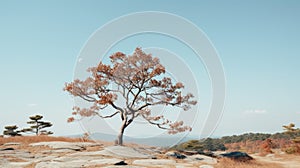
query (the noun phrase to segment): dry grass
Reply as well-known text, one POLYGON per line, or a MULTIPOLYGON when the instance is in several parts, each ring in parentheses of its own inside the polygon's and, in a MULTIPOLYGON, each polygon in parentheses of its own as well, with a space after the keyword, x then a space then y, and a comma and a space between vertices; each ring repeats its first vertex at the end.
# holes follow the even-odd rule
POLYGON ((254 156, 255 159, 260 162, 265 163, 275 163, 281 165, 285 167, 292 168, 299 168, 300 166, 300 159, 299 155, 293 154, 285 154, 278 150, 279 151, 274 151, 276 152, 272 155, 261 156, 259 155, 254 156))
POLYGON ((17 142, 25 144, 33 143, 38 142, 42 142, 57 141, 74 142, 94 142, 90 140, 84 140, 81 138, 76 138, 60 137, 48 136, 42 135, 40 136, 25 136, 7 137, 0 137, 0 145, 5 143, 12 142, 17 142))
MULTIPOLYGON (((6 137, 0 137, 0 145, 2 145, 6 143, 13 142, 22 143, 23 145, 27 145, 31 143, 42 142, 56 141, 71 142, 94 142, 103 144, 105 146, 110 146, 115 145, 114 142, 105 141, 99 140, 92 140, 80 138, 61 137, 49 136, 45 135, 42 135, 38 136, 24 136, 6 137)), ((132 147, 149 148, 157 148, 148 145, 132 143, 127 143, 125 142, 124 146, 132 147)))
MULTIPOLYGON (((94 140, 96 141, 81 138, 77 138, 61 137, 50 136, 44 135, 40 135, 42 136, 24 136, 6 137, 0 137, 0 146, 6 143, 13 142, 20 143, 23 145, 20 147, 27 147, 30 143, 43 142, 57 141, 70 142, 94 142, 100 144, 101 144, 104 146, 110 146, 114 145, 114 142, 103 141, 99 140, 94 140)), ((133 147, 150 148, 150 146, 137 144, 133 143, 125 143, 124 145, 129 147, 133 147)))
POLYGON ((213 167, 218 168, 284 168, 281 165, 273 163, 268 163, 260 162, 253 160, 254 161, 243 162, 235 161, 231 159, 223 158, 225 159, 220 159, 218 163, 213 167))

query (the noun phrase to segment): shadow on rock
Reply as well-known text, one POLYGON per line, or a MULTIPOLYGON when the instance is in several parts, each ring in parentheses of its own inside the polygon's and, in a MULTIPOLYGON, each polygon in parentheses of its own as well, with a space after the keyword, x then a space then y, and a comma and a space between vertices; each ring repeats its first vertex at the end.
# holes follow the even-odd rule
POLYGON ((246 153, 237 151, 233 152, 231 152, 218 155, 222 158, 223 156, 223 158, 227 158, 237 161, 244 161, 242 162, 252 160, 254 159, 246 153))

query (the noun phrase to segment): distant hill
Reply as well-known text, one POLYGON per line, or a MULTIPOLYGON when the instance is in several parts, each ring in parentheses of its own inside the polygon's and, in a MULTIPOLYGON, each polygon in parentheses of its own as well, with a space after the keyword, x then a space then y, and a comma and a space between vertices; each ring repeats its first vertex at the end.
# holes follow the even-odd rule
MULTIPOLYGON (((124 134, 124 142, 127 143, 134 143, 148 145, 153 146, 168 147, 173 146, 179 143, 198 138, 191 136, 187 136, 183 138, 179 136, 175 135, 170 135, 166 136, 162 135, 163 136, 158 136, 146 138, 137 138, 126 136, 124 134)), ((101 133, 92 133, 90 137, 91 139, 96 140, 110 141, 112 142, 116 140, 116 135, 101 133)), ((71 137, 80 137, 83 135, 74 135, 72 136, 68 136, 71 137)))
MULTIPOLYGON (((278 148, 282 146, 286 145, 290 143, 289 140, 292 138, 286 133, 277 133, 273 134, 259 133, 244 133, 246 134, 238 135, 226 136, 219 138, 209 138, 198 140, 189 140, 185 142, 175 145, 171 148, 178 150, 206 150, 213 151, 230 149, 234 149, 238 150, 243 148, 245 149, 250 147, 253 148, 259 148, 260 145, 264 143, 265 140, 270 139, 273 141, 272 146, 278 148)), ((295 137, 300 136, 300 132, 294 134, 295 137)))
MULTIPOLYGON (((179 143, 187 141, 193 139, 195 139, 195 137, 189 137, 189 136, 182 138, 178 136, 174 135, 173 136, 169 135, 171 136, 158 136, 146 138, 136 138, 125 136, 124 137, 124 142, 127 143, 134 143, 147 145, 156 146, 167 147, 172 146, 179 143)), ((113 141, 116 139, 116 135, 107 134, 101 133, 95 133, 91 135, 91 138, 95 140, 113 141)))
MULTIPOLYGON (((158 136, 146 138, 137 138, 126 136, 124 136, 124 142, 127 143, 134 143, 155 146, 168 147, 177 146, 191 140, 196 140, 192 143, 195 143, 195 141, 199 141, 201 145, 213 147, 212 148, 215 150, 224 150, 224 144, 236 143, 248 141, 256 141, 258 140, 263 141, 269 138, 272 139, 288 139, 289 137, 287 134, 283 133, 268 134, 264 133, 244 133, 246 134, 239 135, 225 136, 218 138, 213 138, 203 139, 199 140, 199 138, 195 136, 187 136, 183 138, 179 136, 175 135, 171 135, 165 136, 165 135, 157 137, 158 136), (206 143, 210 143, 208 144, 206 145, 206 143)), ((90 137, 94 140, 100 140, 113 142, 116 138, 116 135, 101 133, 93 133, 90 137)), ((80 137, 83 135, 74 135, 72 136, 68 136, 71 137, 80 137)))

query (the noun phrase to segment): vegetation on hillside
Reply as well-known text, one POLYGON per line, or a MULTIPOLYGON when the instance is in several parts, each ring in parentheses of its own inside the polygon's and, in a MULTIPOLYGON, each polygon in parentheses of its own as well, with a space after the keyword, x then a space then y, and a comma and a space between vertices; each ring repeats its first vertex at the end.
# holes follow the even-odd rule
POLYGON ((285 126, 283 126, 284 129, 286 134, 290 137, 290 139, 291 143, 285 148, 285 152, 288 153, 296 153, 300 154, 300 130, 299 128, 295 128, 295 124, 291 123, 289 125, 285 126))
POLYGON ((287 153, 300 153, 300 128, 295 128, 295 124, 291 124, 286 126, 283 126, 284 132, 272 134, 256 133, 248 133, 240 135, 225 136, 220 138, 213 138, 215 139, 210 138, 199 140, 192 140, 173 146, 172 149, 183 151, 185 150, 202 151, 221 151, 226 150, 233 151, 235 150, 253 153, 259 152, 263 154, 273 153, 272 149, 280 149, 287 153))
POLYGON ((172 149, 173 149, 181 151, 186 150, 197 151, 202 152, 200 151, 205 151, 205 150, 209 151, 226 150, 226 147, 225 147, 223 142, 219 139, 208 138, 204 140, 192 140, 173 146, 172 149))

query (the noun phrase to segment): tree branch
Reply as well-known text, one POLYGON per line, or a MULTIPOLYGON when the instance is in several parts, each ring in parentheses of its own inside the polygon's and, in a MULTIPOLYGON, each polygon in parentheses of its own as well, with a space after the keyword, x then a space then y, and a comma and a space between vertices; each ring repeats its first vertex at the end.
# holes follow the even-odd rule
POLYGON ((168 128, 161 126, 163 125, 159 123, 155 123, 148 119, 147 118, 146 116, 142 114, 143 118, 149 123, 153 125, 155 125, 159 128, 164 129, 168 129, 168 128))
POLYGON ((119 111, 116 112, 110 115, 104 116, 103 116, 98 113, 96 113, 96 115, 102 118, 111 118, 117 114, 121 112, 119 111))

